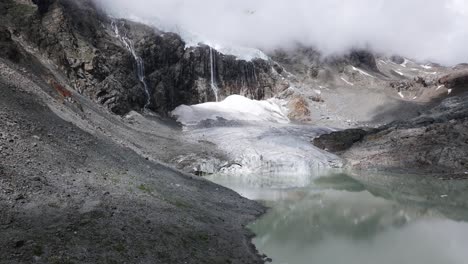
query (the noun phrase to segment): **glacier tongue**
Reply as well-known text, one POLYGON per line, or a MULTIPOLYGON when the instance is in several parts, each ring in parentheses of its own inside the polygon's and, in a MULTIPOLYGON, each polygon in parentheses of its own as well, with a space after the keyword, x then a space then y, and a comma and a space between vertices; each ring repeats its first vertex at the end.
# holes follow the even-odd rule
MULTIPOLYGON (((331 129, 312 126, 291 124, 287 116, 287 110, 281 100, 273 99, 262 101, 251 100, 236 94, 219 103, 208 103, 191 106, 181 106, 174 110, 172 114, 177 117, 179 122, 185 125, 185 136, 192 142, 209 142, 214 144, 225 153, 229 160, 222 164, 206 164, 207 160, 201 161, 204 168, 212 168, 206 173, 216 173, 230 175, 234 177, 243 177, 239 175, 265 175, 277 180, 283 177, 306 177, 312 174, 318 175, 317 171, 328 168, 341 166, 341 159, 335 155, 324 151, 313 146, 310 141, 315 136, 331 131, 331 129)), ((289 181, 285 178, 274 185, 284 188, 288 187, 289 181)))

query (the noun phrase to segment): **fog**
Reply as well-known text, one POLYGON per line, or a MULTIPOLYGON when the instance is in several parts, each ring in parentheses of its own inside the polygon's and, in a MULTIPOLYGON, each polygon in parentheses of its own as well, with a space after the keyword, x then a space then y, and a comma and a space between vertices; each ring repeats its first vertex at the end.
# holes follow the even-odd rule
POLYGON ((286 48, 298 43, 315 47, 325 54, 340 53, 352 48, 369 47, 378 52, 401 55, 422 61, 429 60, 445 64, 468 62, 468 1, 464 0, 197 0, 95 0, 110 13, 116 16, 150 22, 163 28, 181 33, 189 40, 203 41, 207 43, 226 43, 236 46, 253 47, 269 50, 281 47, 286 48))

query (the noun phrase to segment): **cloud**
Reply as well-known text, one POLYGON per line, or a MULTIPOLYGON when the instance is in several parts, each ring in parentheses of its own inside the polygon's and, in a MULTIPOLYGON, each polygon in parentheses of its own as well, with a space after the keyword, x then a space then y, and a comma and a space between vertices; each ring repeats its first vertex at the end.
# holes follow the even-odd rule
POLYGON ((453 64, 461 62, 468 62, 468 50, 465 46, 468 42, 468 5, 465 0, 197 0, 95 0, 113 15, 150 22, 164 28, 183 32, 186 37, 193 36, 208 43, 227 43, 234 45, 271 49, 279 47, 287 47, 298 42, 307 45, 314 46, 326 54, 339 53, 353 47, 371 47, 376 51, 392 54, 397 54, 420 60, 430 60, 447 64, 453 64))

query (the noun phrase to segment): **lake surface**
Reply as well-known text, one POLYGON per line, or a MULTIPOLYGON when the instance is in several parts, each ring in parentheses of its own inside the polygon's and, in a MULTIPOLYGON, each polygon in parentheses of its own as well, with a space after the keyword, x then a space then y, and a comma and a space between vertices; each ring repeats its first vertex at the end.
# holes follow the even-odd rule
POLYGON ((253 241, 260 252, 265 254, 277 264, 395 264, 468 264, 468 183, 464 181, 446 181, 428 176, 355 174, 351 177, 343 173, 327 172, 306 177, 293 175, 275 176, 262 175, 258 176, 210 176, 211 180, 234 190, 248 198, 261 201, 271 208, 268 213, 251 225, 250 229, 258 236, 253 241))

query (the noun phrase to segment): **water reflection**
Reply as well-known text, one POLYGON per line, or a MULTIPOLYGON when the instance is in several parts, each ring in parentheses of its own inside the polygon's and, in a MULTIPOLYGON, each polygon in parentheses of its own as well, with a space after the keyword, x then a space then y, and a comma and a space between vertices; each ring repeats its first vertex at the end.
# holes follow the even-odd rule
MULTIPOLYGON (((351 178, 343 174, 331 174, 318 178, 310 177, 307 181, 301 180, 298 188, 277 186, 272 180, 262 185, 258 181, 254 185, 241 182, 234 185, 249 189, 250 198, 258 198, 271 207, 270 212, 249 227, 258 235, 254 242, 260 251, 273 259, 273 263, 304 264, 314 263, 333 264, 399 263, 418 264, 461 264, 468 263, 468 225, 467 221, 468 184, 464 181, 446 182, 431 178, 391 175, 381 176, 358 174, 351 178)), ((226 186, 231 187, 236 178, 230 178, 226 186)))

